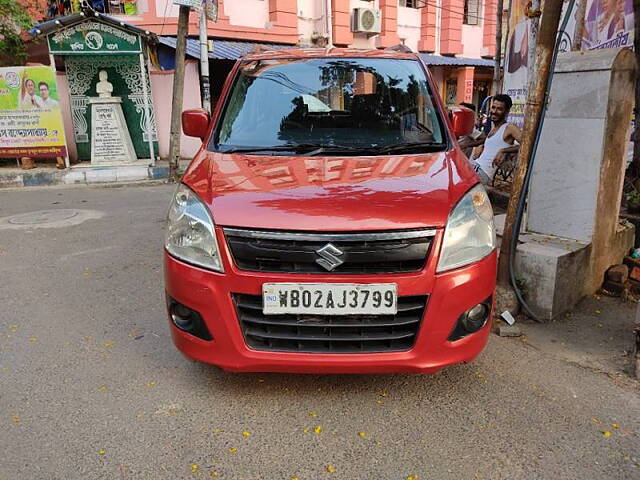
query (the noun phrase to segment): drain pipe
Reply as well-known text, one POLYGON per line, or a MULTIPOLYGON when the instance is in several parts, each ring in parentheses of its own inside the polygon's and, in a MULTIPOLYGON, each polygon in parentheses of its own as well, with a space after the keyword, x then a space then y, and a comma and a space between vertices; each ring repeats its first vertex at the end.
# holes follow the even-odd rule
POLYGON ((325 12, 326 22, 327 46, 327 48, 333 48, 332 19, 332 8, 331 4, 332 0, 321 0, 323 4, 325 12))

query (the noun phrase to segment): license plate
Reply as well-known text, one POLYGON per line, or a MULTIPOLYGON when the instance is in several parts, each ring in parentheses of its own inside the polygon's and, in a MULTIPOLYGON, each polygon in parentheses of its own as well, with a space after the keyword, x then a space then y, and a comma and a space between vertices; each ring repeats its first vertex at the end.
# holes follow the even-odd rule
POLYGON ((263 314, 309 314, 340 315, 363 314, 388 315, 397 313, 397 284, 312 284, 290 283, 265 283, 263 287, 263 314))

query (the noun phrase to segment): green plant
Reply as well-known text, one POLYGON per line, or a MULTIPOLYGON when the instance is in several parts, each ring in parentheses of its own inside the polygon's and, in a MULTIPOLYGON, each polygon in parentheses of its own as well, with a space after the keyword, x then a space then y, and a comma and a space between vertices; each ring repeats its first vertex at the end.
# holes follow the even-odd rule
POLYGON ((627 203, 628 206, 635 207, 640 206, 640 192, 634 189, 626 194, 625 196, 627 203))
POLYGON ((46 0, 0 0, 0 66, 15 66, 24 64, 26 60, 25 33, 36 21, 40 21, 44 16, 47 4, 46 0))
POLYGON ((517 276, 516 275, 515 281, 516 285, 525 299, 528 297, 528 292, 527 283, 525 279, 521 277, 517 276))

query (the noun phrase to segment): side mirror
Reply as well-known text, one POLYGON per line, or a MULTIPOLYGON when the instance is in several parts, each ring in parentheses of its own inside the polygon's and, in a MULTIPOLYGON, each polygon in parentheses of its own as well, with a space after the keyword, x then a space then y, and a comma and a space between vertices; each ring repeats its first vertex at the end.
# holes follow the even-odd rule
POLYGON ((185 135, 192 137, 196 137, 204 140, 206 136, 210 121, 209 114, 203 109, 192 109, 186 110, 182 113, 182 128, 185 135))
POLYGON ((467 136, 472 132, 475 126, 475 114, 472 110, 465 107, 457 106, 451 109, 451 121, 453 133, 456 138, 467 136))

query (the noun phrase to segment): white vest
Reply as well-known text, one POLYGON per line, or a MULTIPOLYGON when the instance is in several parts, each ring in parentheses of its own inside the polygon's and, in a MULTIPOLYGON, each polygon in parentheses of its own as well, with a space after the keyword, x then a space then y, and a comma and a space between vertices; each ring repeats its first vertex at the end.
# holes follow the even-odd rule
POLYGON ((493 177, 496 167, 493 166, 493 162, 498 152, 503 149, 512 146, 512 145, 504 141, 504 132, 508 124, 506 122, 491 136, 486 138, 483 150, 480 156, 476 161, 485 173, 491 178, 493 177))

